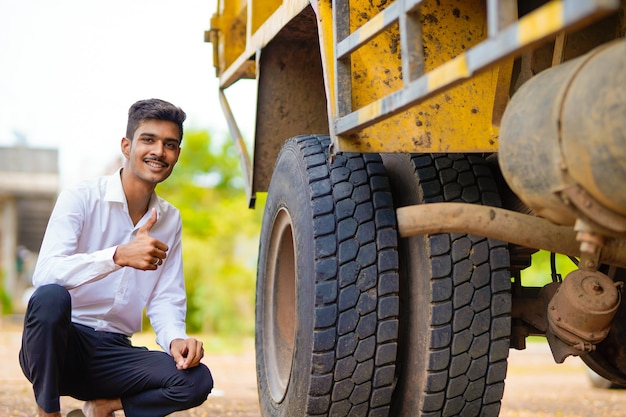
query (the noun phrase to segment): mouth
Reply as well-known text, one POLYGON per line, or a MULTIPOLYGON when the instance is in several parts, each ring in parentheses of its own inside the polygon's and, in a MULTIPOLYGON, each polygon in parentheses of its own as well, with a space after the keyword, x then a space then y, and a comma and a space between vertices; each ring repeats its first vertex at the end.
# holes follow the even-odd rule
POLYGON ((144 161, 148 166, 154 168, 159 169, 168 168, 169 164, 159 159, 153 158, 145 158, 144 161))

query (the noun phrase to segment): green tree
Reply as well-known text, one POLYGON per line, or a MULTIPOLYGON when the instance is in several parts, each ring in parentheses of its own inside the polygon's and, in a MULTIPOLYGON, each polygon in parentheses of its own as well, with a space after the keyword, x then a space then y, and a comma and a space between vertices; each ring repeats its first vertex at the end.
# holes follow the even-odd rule
POLYGON ((158 194, 180 209, 183 221, 183 257, 188 297, 188 327, 190 332, 206 332, 229 336, 246 334, 252 336, 254 328, 254 316, 256 261, 262 209, 250 210, 247 205, 238 158, 233 146, 229 143, 218 145, 212 143, 210 134, 206 131, 187 131, 183 141, 180 159, 171 177, 158 186, 158 194))
MULTIPOLYGON (((551 256, 550 252, 540 250, 533 254, 531 266, 525 269, 521 273, 521 279, 524 286, 535 286, 542 287, 552 281, 552 271, 550 257, 551 256)), ((558 254, 556 256, 556 272, 561 275, 564 280, 567 274, 578 268, 566 255, 558 254)))

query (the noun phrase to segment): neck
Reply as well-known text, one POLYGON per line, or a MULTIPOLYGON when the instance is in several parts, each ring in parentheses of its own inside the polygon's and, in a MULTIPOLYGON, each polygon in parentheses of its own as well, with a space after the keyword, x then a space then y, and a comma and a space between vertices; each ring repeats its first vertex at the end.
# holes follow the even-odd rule
POLYGON ((150 184, 142 181, 138 181, 125 170, 122 170, 121 174, 121 179, 122 185, 128 206, 129 214, 134 224, 137 224, 140 219, 144 216, 147 211, 150 200, 155 188, 155 184, 150 184))

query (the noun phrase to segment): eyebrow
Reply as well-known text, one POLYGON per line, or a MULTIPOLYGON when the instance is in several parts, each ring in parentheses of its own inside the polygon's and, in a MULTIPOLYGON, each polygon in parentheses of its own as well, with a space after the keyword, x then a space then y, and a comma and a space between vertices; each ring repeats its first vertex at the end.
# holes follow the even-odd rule
MULTIPOLYGON (((141 133, 140 133, 139 137, 141 137, 145 136, 154 138, 158 137, 156 134, 147 132, 143 132, 141 133)), ((175 142, 179 144, 181 143, 181 140, 176 138, 169 137, 164 139, 167 142, 175 142)))

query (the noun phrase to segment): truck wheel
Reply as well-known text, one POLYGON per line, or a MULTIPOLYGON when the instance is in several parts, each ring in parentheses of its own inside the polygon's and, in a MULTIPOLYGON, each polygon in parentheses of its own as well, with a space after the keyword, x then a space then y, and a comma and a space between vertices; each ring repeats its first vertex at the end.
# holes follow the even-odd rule
POLYGON ((278 157, 267 196, 261 233, 256 298, 256 351, 258 387, 262 416, 387 416, 394 384, 398 332, 399 288, 396 226, 388 180, 379 155, 341 154, 330 164, 327 151, 330 140, 325 136, 301 136, 287 140, 278 157))
MULTIPOLYGON (((456 233, 412 237, 399 240, 401 306, 398 358, 396 364, 398 380, 393 400, 392 416, 498 416, 504 389, 510 334, 511 288, 508 251, 506 243, 471 235, 456 233)), ((390 177, 396 207, 424 203, 453 201, 500 206, 500 197, 489 166, 484 159, 476 155, 396 155, 384 155, 384 163, 390 177)))

